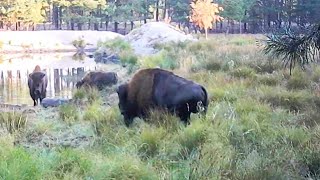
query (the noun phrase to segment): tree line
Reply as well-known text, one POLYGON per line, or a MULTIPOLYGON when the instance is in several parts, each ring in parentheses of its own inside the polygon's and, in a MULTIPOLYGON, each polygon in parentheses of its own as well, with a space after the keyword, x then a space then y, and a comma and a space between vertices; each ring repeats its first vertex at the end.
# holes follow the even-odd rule
MULTIPOLYGON (((145 23, 149 20, 172 22, 180 27, 197 30, 194 24, 190 23, 191 0, 5 0, 0 2, 0 29, 21 30, 36 30, 43 25, 43 29, 54 29, 85 30, 89 29, 94 30, 111 30, 117 32, 122 29, 133 29, 137 23, 145 23), (47 27, 48 23, 50 27, 47 27)), ((218 22, 214 23, 214 31, 233 33, 258 33, 275 29, 280 29, 284 27, 305 27, 316 23, 320 21, 320 0, 214 0, 213 2, 218 4, 224 9, 220 15, 224 18, 224 22, 218 22)))

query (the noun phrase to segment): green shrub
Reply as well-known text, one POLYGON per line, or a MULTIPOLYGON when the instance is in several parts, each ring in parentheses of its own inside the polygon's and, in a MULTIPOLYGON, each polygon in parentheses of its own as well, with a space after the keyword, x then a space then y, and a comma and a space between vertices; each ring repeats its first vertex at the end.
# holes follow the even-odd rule
POLYGON ((25 179, 29 180, 34 179, 41 179, 40 167, 39 167, 37 159, 33 157, 23 149, 21 148, 9 149, 5 149, 7 150, 3 151, 3 144, 0 144, 0 178, 3 179, 25 179))
POLYGON ((311 78, 313 82, 319 83, 320 81, 320 66, 318 65, 314 65, 312 69, 313 69, 312 77, 311 78))
POLYGON ((81 152, 76 150, 69 149, 65 149, 58 153, 52 168, 54 173, 54 176, 59 179, 63 179, 65 177, 69 174, 72 174, 72 176, 86 177, 84 176, 87 175, 90 170, 92 166, 92 162, 81 152))
POLYGON ((77 108, 74 104, 66 103, 68 104, 64 104, 59 107, 59 112, 60 118, 64 121, 68 123, 71 123, 79 120, 79 116, 77 108))
POLYGON ((122 154, 120 155, 113 155, 109 158, 105 160, 106 165, 99 169, 99 171, 95 173, 92 174, 95 176, 99 176, 95 179, 114 179, 129 180, 134 179, 139 180, 137 179, 146 180, 151 180, 158 179, 157 175, 156 174, 153 169, 146 165, 146 163, 140 161, 139 158, 129 155, 122 154))
POLYGON ((87 44, 84 39, 83 39, 79 37, 77 40, 73 40, 72 43, 72 45, 76 47, 78 49, 84 49, 85 48, 87 44))
POLYGON ((122 51, 132 51, 132 47, 131 47, 130 43, 129 43, 121 38, 119 37, 115 38, 114 39, 105 41, 106 42, 99 41, 97 44, 98 47, 102 47, 110 49, 113 52, 118 53, 122 51))
POLYGON ((81 101, 85 99, 86 95, 87 92, 86 92, 85 88, 79 88, 81 89, 76 89, 73 94, 73 98, 72 99, 76 101, 81 101))
POLYGON ((158 153, 161 141, 165 134, 165 131, 161 128, 147 128, 149 129, 144 129, 141 133, 140 138, 139 153, 144 157, 154 156, 154 155, 158 153))
POLYGON ((247 67, 240 67, 236 69, 232 71, 231 70, 231 75, 238 78, 254 78, 256 75, 256 73, 254 69, 247 67))
POLYGON ((264 75, 259 75, 257 78, 257 82, 260 84, 271 86, 275 86, 279 84, 280 84, 281 80, 279 74, 262 74, 264 75))
POLYGON ((138 58, 133 52, 129 51, 123 51, 119 53, 120 61, 123 65, 127 65, 132 66, 136 65, 138 61, 138 58))
POLYGON ((289 110, 299 112, 297 111, 305 110, 309 108, 313 108, 315 105, 315 100, 318 99, 314 97, 310 94, 305 91, 291 92, 293 91, 286 91, 275 89, 270 89, 264 93, 260 99, 269 103, 273 106, 280 106, 284 108, 289 110))
POLYGON ((295 70, 289 79, 287 83, 287 88, 291 90, 294 90, 299 89, 297 90, 305 89, 309 87, 310 87, 311 83, 310 78, 307 76, 308 75, 300 70, 295 70))
POLYGON ((181 146, 182 147, 181 152, 183 156, 187 156, 195 150, 201 145, 205 142, 207 135, 206 128, 207 128, 206 124, 202 123, 200 122, 202 121, 196 121, 184 129, 180 132, 178 137, 178 141, 181 146))
POLYGON ((310 141, 311 137, 311 135, 305 130, 307 129, 299 128, 289 128, 287 129, 286 130, 285 135, 289 143, 294 147, 298 148, 298 146, 302 146, 306 143, 310 141))
POLYGON ((87 121, 96 122, 96 121, 100 121, 104 119, 104 111, 103 111, 101 106, 100 103, 95 102, 95 103, 92 104, 88 106, 84 113, 83 119, 87 121))
POLYGON ((23 114, 19 112, 1 112, 0 115, 0 126, 6 128, 7 131, 12 134, 25 128, 26 128, 27 121, 27 117, 23 114))
POLYGON ((156 110, 151 110, 148 114, 148 118, 145 120, 151 124, 155 125, 157 127, 163 128, 168 131, 171 132, 177 131, 179 129, 181 122, 180 124, 180 120, 177 116, 173 115, 166 111, 156 110))
POLYGON ((308 168, 308 174, 311 178, 318 179, 320 178, 320 153, 319 148, 318 150, 310 151, 304 154, 303 161, 307 166, 308 168))
POLYGON ((159 67, 165 69, 170 69, 172 70, 178 67, 178 62, 170 56, 169 56, 168 52, 164 51, 160 51, 155 55, 147 56, 141 59, 140 62, 142 68, 152 68, 159 67))
POLYGON ((239 46, 251 45, 255 43, 255 39, 251 38, 244 37, 238 36, 239 37, 234 37, 227 43, 232 44, 239 46))

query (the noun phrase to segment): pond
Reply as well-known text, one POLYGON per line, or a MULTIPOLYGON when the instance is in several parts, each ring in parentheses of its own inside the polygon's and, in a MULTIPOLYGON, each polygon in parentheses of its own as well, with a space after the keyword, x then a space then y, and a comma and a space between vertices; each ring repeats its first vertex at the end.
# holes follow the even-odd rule
POLYGON ((28 80, 28 74, 32 72, 36 65, 39 65, 41 69, 45 71, 48 77, 47 97, 72 98, 72 93, 75 88, 76 82, 82 78, 86 72, 103 68, 103 70, 110 71, 115 71, 121 66, 117 64, 105 64, 96 62, 94 59, 84 55, 82 56, 75 56, 74 53, 48 53, 44 54, 24 54, 0 55, 0 103, 3 104, 26 105, 33 105, 33 102, 30 96, 27 82, 28 80))

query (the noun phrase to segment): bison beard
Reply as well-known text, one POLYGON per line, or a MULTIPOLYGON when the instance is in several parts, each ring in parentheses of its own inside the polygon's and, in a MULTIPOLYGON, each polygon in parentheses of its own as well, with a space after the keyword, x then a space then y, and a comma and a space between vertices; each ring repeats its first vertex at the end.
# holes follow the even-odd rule
POLYGON ((42 101, 46 96, 47 81, 47 77, 45 73, 41 72, 40 68, 38 65, 34 68, 36 69, 30 74, 29 75, 28 80, 28 84, 30 95, 34 102, 34 106, 36 106, 38 103, 39 98, 40 100, 40 104, 42 101))
POLYGON ((102 88, 109 85, 116 84, 118 81, 118 77, 116 73, 112 72, 90 72, 84 76, 83 79, 77 82, 76 85, 77 88, 81 88, 83 86, 97 87, 100 90, 104 89, 102 88))
POLYGON ((149 110, 153 108, 167 109, 171 113, 177 115, 185 124, 189 124, 190 114, 199 112, 199 105, 202 105, 204 115, 206 114, 208 103, 208 98, 206 89, 202 86, 191 81, 185 79, 165 70, 156 68, 152 69, 144 69, 137 72, 129 83, 125 83, 119 86, 117 92, 119 99, 119 108, 124 118, 126 126, 130 125, 135 117, 145 118, 149 110))

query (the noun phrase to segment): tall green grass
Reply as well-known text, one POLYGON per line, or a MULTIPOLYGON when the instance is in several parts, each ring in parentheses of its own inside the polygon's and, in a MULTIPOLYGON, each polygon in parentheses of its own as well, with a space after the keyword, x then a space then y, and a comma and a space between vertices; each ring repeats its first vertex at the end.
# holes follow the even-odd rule
POLYGON ((92 145, 84 148, 54 148, 31 150, 14 146, 15 136, 7 134, 7 141, 0 137, 0 178, 9 179, 151 179, 304 179, 309 178, 316 179, 320 177, 319 151, 320 147, 320 128, 319 123, 320 97, 317 88, 320 82, 319 69, 317 65, 312 66, 312 73, 296 69, 292 76, 288 76, 277 59, 271 60, 264 56, 255 45, 255 37, 246 35, 238 36, 211 35, 209 40, 202 40, 198 42, 157 45, 161 52, 154 56, 136 59, 135 67, 159 67, 171 70, 180 75, 203 85, 208 90, 210 103, 206 117, 200 117, 193 113, 190 125, 186 126, 175 116, 162 111, 153 110, 145 120, 135 118, 131 127, 127 128, 116 102, 110 106, 103 104, 110 96, 101 96, 97 91, 78 90, 73 97, 76 101, 74 110, 64 107, 71 116, 79 113, 79 120, 72 123, 87 122, 96 133, 92 145))

